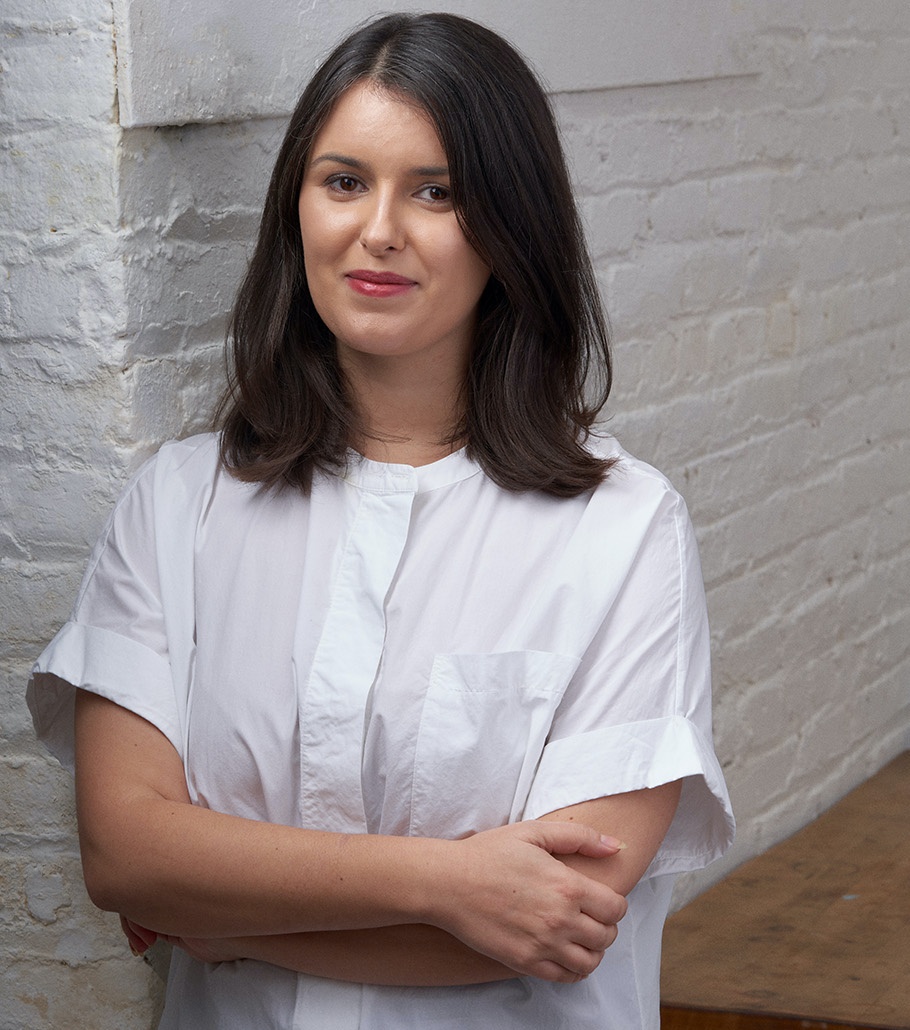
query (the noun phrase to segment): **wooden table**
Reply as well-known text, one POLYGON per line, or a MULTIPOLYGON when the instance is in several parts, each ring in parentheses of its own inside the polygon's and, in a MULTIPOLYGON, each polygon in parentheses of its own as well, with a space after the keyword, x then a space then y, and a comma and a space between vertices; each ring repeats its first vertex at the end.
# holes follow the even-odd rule
POLYGON ((797 834, 745 864, 668 920, 664 936, 661 998, 663 1030, 788 1030, 792 1028, 848 1027, 854 1030, 908 1030, 910 1026, 910 755, 907 751, 797 834))

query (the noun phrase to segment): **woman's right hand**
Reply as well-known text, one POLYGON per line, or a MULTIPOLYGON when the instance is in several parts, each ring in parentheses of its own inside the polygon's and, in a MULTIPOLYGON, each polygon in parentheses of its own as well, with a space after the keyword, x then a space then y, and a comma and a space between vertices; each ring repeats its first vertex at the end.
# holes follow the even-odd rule
POLYGON ((624 897, 608 887, 567 867, 553 855, 581 854, 594 858, 606 858, 619 852, 624 845, 578 823, 529 821, 482 832, 455 842, 447 842, 454 854, 454 873, 442 874, 426 920, 443 928, 476 950, 523 974, 560 982, 576 982, 593 972, 617 936, 617 924, 628 908, 624 897))

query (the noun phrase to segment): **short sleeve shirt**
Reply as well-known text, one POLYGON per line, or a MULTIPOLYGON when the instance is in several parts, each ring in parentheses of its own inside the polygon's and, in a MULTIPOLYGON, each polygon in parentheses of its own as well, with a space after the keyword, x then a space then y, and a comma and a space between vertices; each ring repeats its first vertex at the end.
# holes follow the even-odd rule
POLYGON ((91 558, 72 617, 37 661, 28 694, 38 733, 65 764, 71 764, 74 685, 99 694, 141 715, 164 733, 182 758, 192 802, 238 816, 324 830, 454 838, 595 798, 683 779, 682 801, 666 838, 641 883, 632 892, 617 940, 593 976, 574 986, 523 978, 478 986, 409 989, 350 984, 300 975, 256 962, 203 965, 176 951, 161 1026, 167 1030, 204 1026, 402 1030, 432 1027, 630 1030, 657 1027, 660 936, 674 873, 700 867, 724 852, 733 834, 729 802, 711 742, 710 669, 704 594, 694 537, 683 500, 660 474, 604 439, 595 448, 618 461, 604 484, 571 500, 502 490, 462 451, 419 469, 352 457, 345 475, 317 475, 311 492, 270 491, 233 479, 219 463, 217 437, 207 435, 167 445, 139 472, 123 494, 91 558))

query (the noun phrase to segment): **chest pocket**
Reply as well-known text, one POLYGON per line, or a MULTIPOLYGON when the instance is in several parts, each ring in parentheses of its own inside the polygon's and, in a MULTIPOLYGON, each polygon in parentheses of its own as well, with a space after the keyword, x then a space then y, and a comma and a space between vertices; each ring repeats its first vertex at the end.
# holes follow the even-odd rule
POLYGON ((487 654, 440 654, 434 660, 418 732, 412 788, 410 833, 417 836, 456 837, 519 820, 557 707, 580 659, 565 655, 534 651, 518 651, 487 654))

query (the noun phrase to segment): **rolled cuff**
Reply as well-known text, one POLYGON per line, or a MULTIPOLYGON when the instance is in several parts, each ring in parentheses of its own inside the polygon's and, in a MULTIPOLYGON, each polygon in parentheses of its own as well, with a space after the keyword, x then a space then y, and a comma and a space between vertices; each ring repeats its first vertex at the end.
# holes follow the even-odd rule
POLYGON ((74 730, 73 721, 75 690, 80 688, 104 697, 144 718, 162 732, 182 756, 183 749, 170 666, 164 657, 135 641, 107 630, 71 622, 66 623, 33 666, 26 696, 37 735, 64 767, 72 770, 74 766, 74 730))
POLYGON ((533 819, 553 811, 599 798, 683 779, 682 793, 676 815, 646 875, 677 873, 701 868, 722 855, 732 843, 735 825, 726 786, 712 747, 694 723, 680 715, 623 724, 552 741, 545 748, 525 807, 524 818, 533 819))

